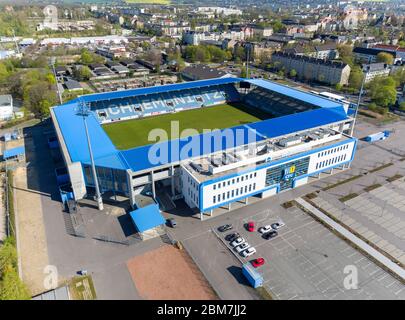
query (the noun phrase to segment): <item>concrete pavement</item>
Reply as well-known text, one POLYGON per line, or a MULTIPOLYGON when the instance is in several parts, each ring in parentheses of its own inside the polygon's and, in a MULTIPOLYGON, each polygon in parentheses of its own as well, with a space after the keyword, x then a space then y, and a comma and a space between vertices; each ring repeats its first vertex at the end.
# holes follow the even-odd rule
POLYGON ((403 280, 405 280, 405 270, 401 267, 394 263, 392 261, 362 240, 334 221, 326 215, 310 204, 301 198, 297 198, 296 201, 322 221, 324 222, 344 237, 353 243, 364 251, 376 260, 382 264, 403 280))

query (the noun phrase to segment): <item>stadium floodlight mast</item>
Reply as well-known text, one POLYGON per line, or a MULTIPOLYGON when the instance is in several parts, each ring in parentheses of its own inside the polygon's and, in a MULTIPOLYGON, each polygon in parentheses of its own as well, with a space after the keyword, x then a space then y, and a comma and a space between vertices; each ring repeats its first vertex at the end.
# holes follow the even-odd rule
POLYGON ((93 178, 96 191, 96 199, 98 207, 99 210, 103 210, 103 204, 99 186, 94 159, 91 144, 90 136, 88 130, 86 118, 90 115, 90 107, 80 98, 78 105, 77 114, 83 117, 83 119, 88 146, 90 156, 93 178))
POLYGON ((355 125, 359 107, 360 107, 361 97, 362 96, 365 82, 366 79, 371 66, 367 65, 366 68, 362 70, 364 72, 365 70, 365 73, 362 80, 361 87, 359 92, 358 99, 355 111, 350 135, 353 136, 354 130, 355 125))

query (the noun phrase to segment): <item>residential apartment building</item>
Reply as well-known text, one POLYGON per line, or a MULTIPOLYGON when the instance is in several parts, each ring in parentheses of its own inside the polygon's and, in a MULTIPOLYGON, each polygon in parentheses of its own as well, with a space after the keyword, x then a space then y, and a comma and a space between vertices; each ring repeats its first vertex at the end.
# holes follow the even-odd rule
POLYGON ((341 62, 330 61, 304 56, 281 52, 275 52, 272 56, 272 61, 280 67, 284 68, 287 73, 294 69, 297 73, 298 78, 312 81, 316 81, 332 85, 340 84, 341 85, 347 85, 351 71, 350 66, 341 62))
POLYGON ((362 65, 363 70, 365 73, 365 83, 367 83, 373 80, 374 78, 379 77, 385 77, 389 75, 390 71, 390 69, 388 65, 384 63, 373 63, 369 64, 366 64, 362 65))

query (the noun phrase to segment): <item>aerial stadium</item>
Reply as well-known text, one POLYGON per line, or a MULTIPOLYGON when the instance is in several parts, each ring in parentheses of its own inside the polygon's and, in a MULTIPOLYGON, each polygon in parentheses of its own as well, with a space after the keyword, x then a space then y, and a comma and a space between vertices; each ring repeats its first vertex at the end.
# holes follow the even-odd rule
POLYGON ((69 177, 74 199, 78 200, 95 192, 95 179, 104 197, 118 196, 128 198, 133 209, 144 207, 146 198, 164 208, 169 203, 182 200, 192 209, 199 212, 202 220, 204 215, 211 215, 216 208, 226 207, 231 211, 233 202, 246 200, 252 196, 265 198, 302 185, 320 177, 324 173, 331 174, 338 169, 348 168, 354 156, 357 140, 350 135, 354 124, 351 110, 347 104, 263 79, 221 78, 120 91, 85 95, 51 109, 51 116, 69 177), (95 165, 97 180, 92 173, 92 157, 95 165), (80 110, 87 110, 86 117, 80 110), (86 141, 89 136, 91 149, 86 141))

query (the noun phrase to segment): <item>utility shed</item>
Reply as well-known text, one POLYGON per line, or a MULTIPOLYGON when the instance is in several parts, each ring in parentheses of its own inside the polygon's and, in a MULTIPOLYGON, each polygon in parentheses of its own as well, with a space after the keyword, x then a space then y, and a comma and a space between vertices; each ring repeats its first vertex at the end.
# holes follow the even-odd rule
POLYGON ((242 267, 242 272, 243 274, 252 286, 254 288, 256 288, 262 286, 263 282, 263 277, 252 267, 250 263, 245 263, 242 267))
POLYGON ((161 215, 160 210, 157 204, 151 204, 144 207, 135 210, 130 212, 129 214, 134 225, 142 239, 145 240, 159 236, 165 233, 163 226, 165 223, 165 218, 161 215))
POLYGON ((4 151, 3 158, 5 160, 16 159, 20 160, 23 156, 25 154, 25 150, 24 146, 19 146, 21 147, 18 147, 10 149, 4 151))

